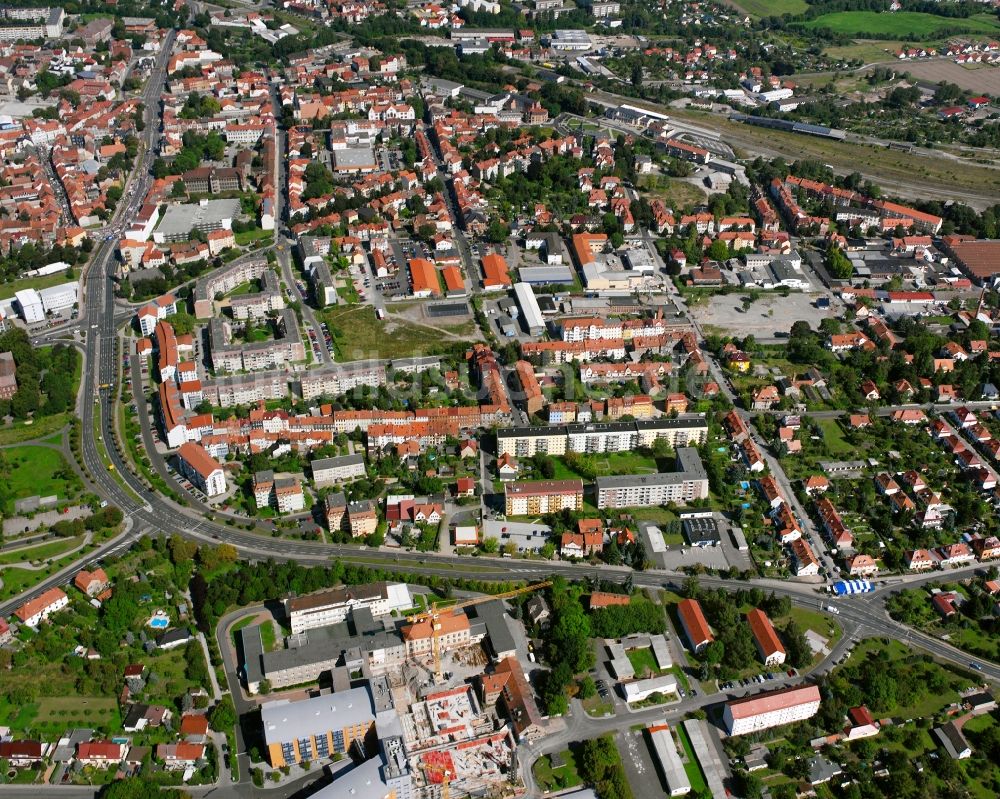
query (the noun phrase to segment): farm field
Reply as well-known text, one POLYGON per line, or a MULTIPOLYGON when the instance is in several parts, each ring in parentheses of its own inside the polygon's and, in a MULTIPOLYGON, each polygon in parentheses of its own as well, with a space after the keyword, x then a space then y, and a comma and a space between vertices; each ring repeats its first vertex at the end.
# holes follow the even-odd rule
POLYGON ((808 4, 803 0, 731 0, 731 5, 755 17, 776 16, 790 15, 795 16, 804 13, 808 8, 808 4))
POLYGON ((979 33, 994 36, 1000 27, 996 21, 984 15, 962 19, 941 17, 926 13, 901 11, 890 14, 871 11, 845 11, 825 14, 803 24, 809 30, 828 29, 838 34, 876 38, 887 37, 912 37, 931 38, 954 33, 979 33))
POLYGON ((828 46, 824 51, 826 55, 833 59, 848 61, 855 59, 859 59, 865 63, 871 63, 889 60, 896 62, 894 54, 898 49, 912 46, 913 42, 906 42, 901 40, 857 39, 849 44, 828 46))
POLYGON ((967 67, 948 60, 907 62, 904 69, 916 78, 936 83, 943 81, 951 82, 966 90, 984 94, 1000 95, 1000 68, 987 65, 979 65, 967 67))

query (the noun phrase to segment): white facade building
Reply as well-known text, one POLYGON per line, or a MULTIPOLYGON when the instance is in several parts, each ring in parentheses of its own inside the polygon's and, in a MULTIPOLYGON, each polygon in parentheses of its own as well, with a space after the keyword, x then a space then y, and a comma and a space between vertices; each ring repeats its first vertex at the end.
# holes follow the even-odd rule
POLYGON ((414 606, 407 585, 403 583, 392 584, 382 582, 369 585, 330 590, 302 597, 289 598, 284 603, 293 634, 343 622, 354 607, 367 607, 376 618, 414 606))
POLYGON ((726 703, 723 715, 723 722, 729 735, 741 735, 804 720, 814 716, 818 711, 821 699, 818 687, 813 684, 766 692, 726 703))

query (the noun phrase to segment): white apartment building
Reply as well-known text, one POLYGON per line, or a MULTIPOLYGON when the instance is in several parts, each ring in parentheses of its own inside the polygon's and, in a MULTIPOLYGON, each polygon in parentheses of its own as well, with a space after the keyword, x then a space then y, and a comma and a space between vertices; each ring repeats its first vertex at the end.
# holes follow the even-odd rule
POLYGON ((662 438, 676 448, 702 443, 706 440, 708 428, 704 416, 697 414, 688 414, 676 417, 630 422, 572 424, 563 426, 515 427, 500 430, 497 434, 498 455, 506 454, 515 457, 530 457, 536 454, 562 455, 569 451, 581 453, 597 453, 630 451, 640 447, 651 447, 656 440, 662 438))
POLYGON ((318 488, 329 487, 344 481, 364 477, 366 473, 364 458, 359 454, 313 460, 311 464, 314 486, 318 488))
POLYGON ((40 622, 46 619, 52 614, 66 607, 69 603, 68 597, 61 589, 53 587, 49 589, 36 598, 30 600, 15 610, 14 614, 22 624, 35 628, 40 622))
POLYGON ((285 608, 293 634, 316 628, 324 627, 345 621, 352 609, 361 607, 368 608, 373 616, 377 617, 408 609, 413 605, 407 585, 403 583, 393 583, 380 582, 374 584, 329 590, 303 597, 293 597, 285 600, 285 608))
POLYGON ((695 448, 683 447, 677 450, 677 465, 680 471, 645 474, 598 477, 595 482, 597 508, 645 507, 670 503, 685 503, 708 497, 709 490, 707 476, 695 448))
POLYGON ((188 442, 181 445, 177 453, 178 463, 181 473, 208 497, 218 496, 225 493, 227 489, 227 483, 224 471, 219 463, 211 457, 201 444, 188 442))
POLYGON ((818 712, 820 704, 820 693, 818 687, 813 684, 770 691, 728 702, 725 707, 723 715, 723 723, 729 735, 741 735, 784 725, 808 719, 818 712))

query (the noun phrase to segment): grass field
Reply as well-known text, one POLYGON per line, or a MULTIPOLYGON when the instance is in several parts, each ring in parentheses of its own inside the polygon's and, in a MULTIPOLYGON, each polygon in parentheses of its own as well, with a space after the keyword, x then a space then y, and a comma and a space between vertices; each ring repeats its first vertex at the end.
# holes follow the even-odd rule
POLYGON ((883 40, 871 39, 863 39, 844 45, 834 45, 826 48, 824 53, 832 59, 848 61, 859 59, 865 63, 870 63, 894 58, 893 54, 899 49, 911 46, 912 42, 890 39, 883 40))
POLYGON ((67 412, 27 422, 14 422, 11 426, 0 428, 0 445, 7 445, 19 443, 49 436, 67 425, 71 417, 67 412))
POLYGON ((82 536, 59 539, 36 546, 11 551, 0 554, 0 565, 5 565, 16 563, 40 561, 59 556, 81 544, 83 540, 82 536))
POLYGON ((693 750, 691 743, 686 732, 681 724, 676 724, 673 729, 682 746, 685 757, 684 767, 693 792, 698 795, 707 795, 708 791, 706 782, 693 750))
POLYGON ((539 759, 535 764, 533 769, 534 777, 543 791, 547 792, 579 786, 582 782, 577 772, 575 762, 571 751, 566 750, 558 754, 565 764, 554 770, 551 765, 551 757, 547 755, 539 759))
POLYGON ((915 37, 932 38, 953 33, 979 33, 994 36, 1000 27, 996 21, 984 15, 963 19, 943 17, 925 13, 900 11, 890 14, 871 11, 846 11, 822 15, 803 24, 812 30, 827 29, 839 34, 870 38, 895 37, 915 37))
MULTIPOLYGON (((319 312, 318 316, 327 323, 332 337, 337 361, 369 358, 388 359, 427 355, 444 351, 460 343, 442 337, 433 330, 395 318, 385 322, 378 320, 372 307, 367 305, 355 305, 347 307, 336 307, 319 312)), ((469 336, 471 324, 467 322, 457 326, 435 323, 435 327, 439 327, 458 336, 469 336)))
POLYGON ((13 500, 37 495, 42 496, 58 495, 61 500, 77 493, 82 486, 78 478, 59 451, 45 447, 20 446, 4 450, 3 454, 9 466, 7 485, 11 500, 9 508, 3 509, 9 513, 13 511, 13 500))
POLYGON ((260 242, 269 241, 273 238, 274 232, 257 228, 247 231, 234 233, 234 238, 238 246, 244 246, 256 242, 260 242))
POLYGON ((800 15, 808 9, 808 4, 803 0, 730 0, 729 4, 755 17, 794 15, 800 15))
POLYGON ((662 673, 658 668, 651 648, 640 648, 627 651, 627 656, 633 667, 637 677, 650 676, 657 676, 662 673))
MULTIPOLYGON (((0 285, 0 297, 4 298, 11 297, 18 291, 29 289, 34 289, 38 290, 65 283, 69 281, 64 270, 60 272, 45 276, 24 278, 18 280, 7 282, 0 285)), ((78 270, 74 270, 74 279, 79 276, 78 270)))
POLYGON ((838 423, 837 419, 830 419, 825 418, 817 420, 818 424, 822 431, 823 437, 826 444, 829 448, 831 456, 846 456, 855 452, 856 448, 845 439, 843 431, 838 423))
POLYGON ((704 202, 706 198, 705 192, 696 186, 682 180, 661 176, 643 176, 639 181, 639 186, 655 197, 662 199, 667 206, 676 209, 682 208, 704 202))
POLYGON ((956 200, 956 187, 962 187, 966 192, 994 195, 1000 188, 1000 171, 949 159, 913 155, 881 147, 830 140, 744 125, 705 112, 671 109, 672 116, 717 128, 724 138, 736 147, 778 153, 789 159, 814 159, 829 164, 838 172, 860 172, 902 196, 920 196, 927 198, 949 197, 956 200))

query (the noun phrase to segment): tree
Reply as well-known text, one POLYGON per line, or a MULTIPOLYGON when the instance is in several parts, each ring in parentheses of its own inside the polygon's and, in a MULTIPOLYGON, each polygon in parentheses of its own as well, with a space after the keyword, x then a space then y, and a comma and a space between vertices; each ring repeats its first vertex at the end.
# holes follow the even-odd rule
POLYGON ((501 243, 507 241, 510 235, 509 227, 500 219, 494 218, 489 223, 485 236, 488 241, 492 243, 501 243))
POLYGON ((715 240, 710 246, 706 254, 712 260, 721 262, 727 260, 730 256, 729 246, 723 240, 715 240))
POLYGON ((214 731, 223 733, 231 731, 236 724, 237 718, 231 696, 227 694, 215 705, 209 714, 209 721, 211 726, 214 731))
POLYGON ((480 542, 479 547, 484 554, 496 554, 499 550, 499 540, 494 537, 486 537, 480 542))
POLYGON ((590 675, 586 675, 578 681, 578 697, 582 700, 586 700, 592 697, 596 694, 596 683, 590 675))

